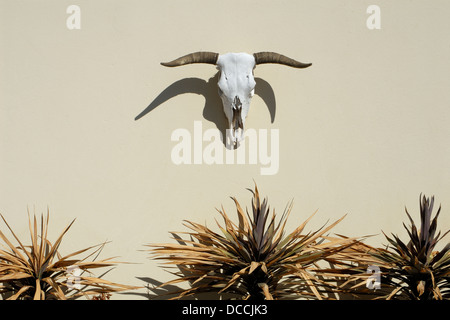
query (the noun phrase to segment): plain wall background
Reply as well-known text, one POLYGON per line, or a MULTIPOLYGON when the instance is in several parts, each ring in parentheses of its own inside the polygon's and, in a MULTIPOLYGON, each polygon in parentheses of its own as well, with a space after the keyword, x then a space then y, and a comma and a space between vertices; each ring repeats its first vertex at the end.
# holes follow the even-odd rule
MULTIPOLYGON (((380 230, 406 236, 401 222, 407 222, 404 206, 419 223, 419 194, 435 195, 436 206, 441 203, 440 230, 448 230, 450 220, 450 109, 450 26, 448 1, 265 1, 213 1, 207 0, 185 1, 18 1, 0 0, 0 211, 19 235, 28 237, 27 209, 38 214, 50 210, 50 229, 54 239, 73 218, 77 219, 60 249, 64 253, 110 240, 101 257, 120 256, 119 260, 136 263, 117 267, 106 276, 113 281, 135 285, 145 285, 138 277, 147 277, 162 281, 173 279, 142 251, 148 243, 171 242, 169 231, 184 231, 182 219, 208 223, 212 228, 218 215, 214 209, 222 205, 233 216, 234 206, 229 196, 236 196, 243 206, 250 206, 251 193, 246 190, 256 181, 261 193, 280 214, 292 198, 295 204, 287 226, 292 230, 318 208, 318 213, 310 224, 310 230, 348 214, 333 231, 352 236, 375 234, 367 243, 380 246, 386 242, 380 230), (204 117, 205 96, 189 93, 173 97, 139 119, 134 120, 157 96, 176 81, 192 77, 207 81, 218 72, 212 65, 193 65, 177 68, 165 68, 159 63, 199 50, 221 52, 275 51, 314 65, 302 70, 276 65, 257 66, 254 75, 268 83, 264 90, 273 90, 277 111, 273 123, 267 106, 258 94, 253 98, 246 126, 255 129, 278 129, 280 134, 280 165, 277 175, 261 176, 260 165, 174 165, 171 160, 171 133, 180 127, 192 131, 194 121, 202 121, 203 131, 217 125, 204 117), (372 3, 381 7, 381 30, 368 30, 366 8, 372 3), (71 3, 81 7, 81 30, 68 30, 66 9, 71 3)), ((144 296, 115 294, 113 299, 140 299, 144 296)), ((219 104, 216 111, 207 109, 217 117, 223 108, 219 104)), ((209 85, 208 93, 214 97, 216 88, 209 85)))

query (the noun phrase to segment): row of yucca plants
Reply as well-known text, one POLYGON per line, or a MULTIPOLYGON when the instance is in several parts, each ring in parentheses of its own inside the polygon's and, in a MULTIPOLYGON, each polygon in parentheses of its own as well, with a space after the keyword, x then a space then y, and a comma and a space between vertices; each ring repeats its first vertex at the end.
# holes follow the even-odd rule
MULTIPOLYGON (((290 233, 286 233, 286 223, 293 207, 290 202, 280 217, 270 209, 266 198, 262 200, 255 185, 250 211, 244 210, 236 199, 232 198, 236 206, 237 222, 230 219, 223 208, 218 211, 223 220, 222 224, 217 222, 220 234, 205 226, 191 221, 185 221, 187 232, 172 232, 175 243, 149 244, 151 258, 164 261, 164 267, 172 269, 174 279, 159 286, 168 288, 179 283, 188 284, 187 288, 168 292, 175 299, 194 297, 207 292, 209 298, 225 295, 229 298, 255 300, 270 299, 341 299, 354 298, 440 300, 450 298, 450 243, 438 252, 435 247, 448 232, 441 235, 437 230, 437 220, 440 210, 432 217, 434 198, 420 197, 420 225, 418 229, 407 211, 411 224, 409 228, 405 225, 409 238, 405 244, 397 235, 386 236, 388 243, 386 248, 375 248, 364 243, 365 237, 348 237, 341 235, 330 235, 332 230, 344 217, 313 231, 308 231, 307 224, 315 213, 290 233), (381 287, 377 290, 368 289, 366 285, 373 275, 367 272, 368 266, 376 266, 380 272, 381 287)), ((42 215, 39 228, 36 217, 29 219, 30 244, 26 245, 18 238, 4 218, 0 215, 15 241, 16 245, 0 231, 0 239, 3 243, 0 247, 0 294, 9 299, 74 299, 82 296, 92 300, 107 299, 113 293, 140 288, 114 283, 93 275, 93 269, 115 266, 119 263, 111 258, 96 260, 104 244, 83 249, 63 256, 58 251, 63 238, 73 223, 68 225, 53 244, 47 237, 49 219, 48 213, 45 219, 42 215), (70 280, 74 269, 81 270, 76 287, 70 280)))
POLYGON ((450 243, 446 244, 443 249, 437 251, 437 245, 449 231, 441 235, 437 228, 437 220, 441 209, 432 217, 434 198, 420 197, 420 227, 416 226, 408 211, 405 211, 411 223, 410 228, 404 224, 409 236, 406 242, 395 235, 385 236, 388 243, 383 249, 364 244, 365 237, 348 237, 341 235, 330 236, 331 231, 344 217, 315 231, 307 231, 306 226, 314 214, 290 233, 286 233, 285 225, 292 208, 291 202, 277 222, 275 210, 271 215, 266 199, 261 200, 258 189, 255 185, 250 213, 244 210, 234 197, 238 221, 234 223, 223 209, 217 211, 223 219, 223 224, 217 223, 221 234, 215 232, 204 225, 189 221, 184 224, 190 231, 171 233, 177 243, 149 244, 154 259, 164 260, 164 267, 175 267, 175 279, 164 283, 160 287, 187 282, 188 288, 170 292, 177 299, 202 293, 217 294, 233 294, 234 298, 254 300, 268 299, 376 299, 442 300, 450 298, 450 243), (380 285, 371 290, 367 285, 374 276, 380 278, 380 285), (376 274, 367 272, 369 267, 375 267, 380 271, 376 274))

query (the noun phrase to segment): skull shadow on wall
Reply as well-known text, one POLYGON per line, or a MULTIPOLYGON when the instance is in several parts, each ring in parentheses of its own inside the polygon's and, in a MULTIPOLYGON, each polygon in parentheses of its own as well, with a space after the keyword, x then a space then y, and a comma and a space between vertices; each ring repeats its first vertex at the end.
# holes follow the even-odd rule
POLYGON ((262 52, 251 55, 246 53, 230 53, 222 55, 210 52, 196 52, 179 58, 168 63, 161 63, 165 66, 172 67, 195 63, 206 63, 216 65, 219 72, 207 81, 197 78, 186 78, 176 81, 160 93, 134 120, 138 120, 168 100, 181 94, 192 93, 203 95, 205 99, 205 105, 203 111, 203 117, 207 120, 213 122, 222 134, 224 146, 230 147, 226 139, 231 139, 231 145, 237 147, 244 136, 244 124, 249 111, 251 100, 254 94, 262 98, 267 106, 273 123, 275 118, 276 108, 276 102, 273 90, 269 83, 260 78, 255 78, 253 71, 256 65, 266 63, 274 63, 281 64, 296 68, 305 68, 311 65, 302 63, 282 55, 271 52, 262 52))
MULTIPOLYGON (((161 92, 140 114, 135 117, 135 120, 138 120, 168 100, 181 94, 192 93, 204 96, 205 100, 205 105, 203 111, 203 115, 204 119, 213 122, 222 135, 224 144, 225 146, 226 130, 228 129, 227 120, 224 114, 221 100, 217 92, 217 82, 219 74, 218 73, 207 81, 199 78, 184 78, 173 83, 161 92)), ((276 110, 276 102, 273 90, 269 83, 260 78, 255 78, 256 83, 255 94, 261 97, 267 106, 270 113, 272 123, 274 122, 276 110)))

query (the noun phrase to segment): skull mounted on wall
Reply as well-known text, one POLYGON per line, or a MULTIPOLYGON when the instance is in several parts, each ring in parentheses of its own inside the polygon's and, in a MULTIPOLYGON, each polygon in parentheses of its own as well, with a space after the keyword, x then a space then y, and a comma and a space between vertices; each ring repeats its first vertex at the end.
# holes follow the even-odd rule
POLYGON ((164 66, 169 67, 175 67, 190 64, 198 63, 215 64, 220 72, 218 83, 218 91, 223 103, 224 112, 227 118, 232 142, 237 143, 243 139, 245 121, 248 114, 251 100, 254 94, 254 89, 256 84, 253 71, 256 65, 269 63, 280 64, 296 68, 305 68, 311 66, 311 63, 302 63, 277 53, 271 52, 261 52, 252 54, 242 53, 234 53, 220 54, 212 52, 195 52, 181 57, 170 62, 160 63, 164 66))

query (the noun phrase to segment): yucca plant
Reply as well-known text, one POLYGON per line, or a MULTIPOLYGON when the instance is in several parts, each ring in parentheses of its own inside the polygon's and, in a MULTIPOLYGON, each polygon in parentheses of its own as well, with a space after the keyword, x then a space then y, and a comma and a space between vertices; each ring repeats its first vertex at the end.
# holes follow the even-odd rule
MULTIPOLYGON (((441 208, 440 206, 433 219, 432 214, 434 203, 434 197, 428 198, 421 195, 420 204, 420 228, 417 228, 407 209, 405 208, 406 213, 411 224, 409 228, 403 223, 408 235, 408 242, 404 242, 396 235, 389 236, 383 233, 388 242, 387 248, 376 248, 366 245, 359 246, 356 250, 366 263, 360 265, 362 269, 371 264, 379 267, 381 274, 381 290, 368 290, 360 283, 353 288, 358 287, 357 294, 369 293, 376 299, 442 300, 450 298, 450 243, 446 244, 441 251, 435 250, 438 244, 450 230, 441 235, 441 231, 437 232, 437 221, 441 208)), ((367 275, 354 275, 354 278, 367 279, 367 275)))
POLYGON ((111 282, 94 276, 90 270, 94 269, 114 266, 118 263, 109 258, 96 261, 87 261, 92 257, 97 256, 105 244, 103 244, 82 249, 64 256, 60 256, 59 250, 62 240, 75 220, 66 227, 55 242, 51 243, 47 237, 49 221, 49 214, 45 217, 41 215, 39 228, 35 215, 33 219, 29 218, 30 245, 25 245, 16 235, 1 214, 0 215, 18 245, 14 245, 0 230, 0 239, 4 242, 0 244, 0 293, 3 297, 11 300, 20 299, 33 299, 37 300, 56 299, 74 299, 81 296, 88 298, 92 295, 106 296, 111 293, 137 288, 111 282), (74 258, 84 253, 88 254, 83 258, 74 258), (79 274, 74 274, 75 269, 79 274))
POLYGON ((178 243, 149 244, 152 259, 162 259, 166 268, 176 265, 178 271, 172 272, 177 278, 161 285, 160 287, 181 283, 189 283, 189 288, 171 292, 175 299, 202 293, 225 293, 237 295, 238 299, 256 299, 307 298, 322 299, 330 297, 333 287, 330 281, 321 275, 319 261, 340 264, 336 259, 337 253, 354 243, 354 239, 350 239, 338 237, 325 239, 326 233, 339 223, 344 217, 327 226, 315 231, 304 234, 305 226, 314 214, 289 234, 285 235, 285 226, 292 207, 292 201, 286 208, 278 223, 274 210, 271 216, 267 198, 261 201, 257 186, 254 187, 252 205, 252 214, 244 211, 236 199, 232 198, 235 204, 238 218, 237 225, 228 217, 223 208, 218 211, 224 221, 224 225, 217 223, 222 235, 201 224, 185 220, 184 224, 191 232, 173 232, 172 234, 178 243), (190 239, 182 239, 186 234, 190 239))

